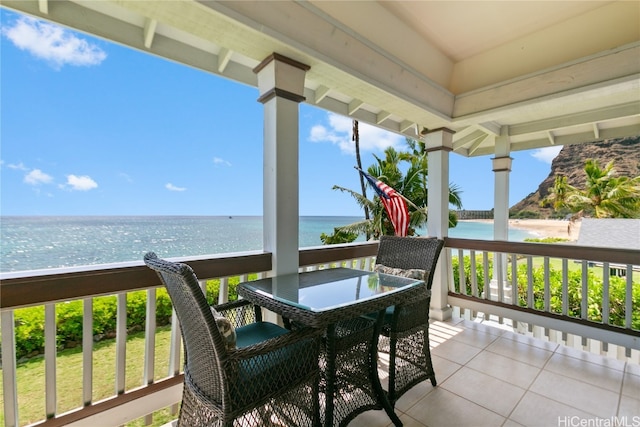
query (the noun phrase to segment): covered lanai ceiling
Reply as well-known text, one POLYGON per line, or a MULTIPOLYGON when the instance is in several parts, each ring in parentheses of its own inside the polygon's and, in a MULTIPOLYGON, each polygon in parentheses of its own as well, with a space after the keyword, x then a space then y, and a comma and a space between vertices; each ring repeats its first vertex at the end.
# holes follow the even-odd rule
POLYGON ((258 81, 252 69, 265 58, 275 52, 311 66, 306 76, 305 102, 415 139, 432 129, 448 128, 454 131, 454 152, 466 156, 493 155, 496 136, 509 136, 512 151, 585 142, 640 134, 640 1, 323 1, 97 0, 87 1, 49 0, 2 0, 1 5, 256 87, 258 81))

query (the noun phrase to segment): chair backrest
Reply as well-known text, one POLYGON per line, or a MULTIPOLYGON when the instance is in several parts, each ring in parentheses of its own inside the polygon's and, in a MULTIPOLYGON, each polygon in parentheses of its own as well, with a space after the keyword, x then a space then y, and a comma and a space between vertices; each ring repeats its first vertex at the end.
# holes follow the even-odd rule
POLYGON ((198 280, 192 269, 186 264, 169 262, 158 258, 154 252, 148 252, 144 258, 145 264, 157 273, 168 292, 179 321, 184 342, 185 354, 185 369, 189 374, 191 382, 199 388, 202 393, 217 401, 222 401, 224 388, 223 383, 225 378, 223 374, 221 360, 226 354, 225 344, 217 326, 209 305, 199 285, 198 280))
POLYGON ((381 264, 387 267, 405 269, 422 269, 429 273, 426 280, 428 289, 431 289, 436 264, 444 244, 442 239, 433 238, 411 237, 405 237, 382 235, 380 239, 376 260, 376 264, 381 264))

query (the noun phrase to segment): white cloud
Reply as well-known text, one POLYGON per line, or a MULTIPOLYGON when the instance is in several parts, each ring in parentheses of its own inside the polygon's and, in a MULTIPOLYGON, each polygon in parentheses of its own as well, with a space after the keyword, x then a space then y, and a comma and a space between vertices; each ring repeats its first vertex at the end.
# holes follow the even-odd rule
POLYGON ((231 166, 231 163, 228 161, 218 157, 214 157, 213 159, 213 163, 217 166, 218 165, 222 165, 231 166))
POLYGON ((133 181, 133 180, 129 174, 123 172, 119 172, 118 174, 118 178, 119 177, 127 182, 132 183, 133 181))
POLYGON ((2 30, 2 34, 13 42, 15 46, 30 53, 37 58, 45 60, 56 69, 60 69, 64 65, 87 66, 98 65, 107 57, 106 53, 99 47, 83 39, 79 38, 73 33, 59 26, 27 17, 21 17, 12 25, 2 30))
MULTIPOLYGON (((333 113, 328 113, 329 128, 322 125, 316 125, 311 128, 309 140, 313 142, 329 142, 338 146, 343 153, 355 154, 355 143, 352 139, 352 119, 350 118, 333 113)), ((359 133, 360 147, 361 151, 384 151, 388 146, 398 147, 404 139, 403 137, 373 126, 360 122, 359 125, 359 133)))
MULTIPOLYGON (((34 169, 24 176, 24 182, 31 185, 47 184, 52 182, 53 178, 49 175, 45 173, 38 169, 34 169)), ((21 163, 20 166, 24 167, 21 163)), ((24 170, 23 168, 19 170, 24 170)))
POLYGON ((22 163, 18 163, 20 164, 7 164, 7 167, 11 169, 24 171, 28 171, 29 169, 22 163))
POLYGON ((88 176, 77 176, 72 174, 67 176, 67 186, 71 187, 72 190, 83 191, 87 191, 98 187, 98 185, 93 179, 88 176))
POLYGON ((179 192, 186 191, 186 188, 182 187, 178 187, 170 183, 167 183, 165 186, 166 189, 170 191, 175 191, 179 192))
POLYGON ((531 155, 535 158, 545 163, 551 164, 552 162, 561 150, 563 146, 554 146, 552 147, 548 147, 542 148, 535 150, 531 155))

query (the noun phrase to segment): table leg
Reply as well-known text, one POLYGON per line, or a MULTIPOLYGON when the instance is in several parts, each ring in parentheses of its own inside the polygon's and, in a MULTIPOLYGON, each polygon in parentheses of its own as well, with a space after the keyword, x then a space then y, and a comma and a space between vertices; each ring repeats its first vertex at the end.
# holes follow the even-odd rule
POLYGON ((335 323, 327 327, 325 364, 326 362, 325 381, 326 379, 325 401, 325 427, 332 427, 334 418, 334 396, 336 388, 336 351, 335 330, 335 323))
POLYGON ((385 314, 385 310, 381 310, 378 314, 374 332, 370 358, 371 359, 370 366, 371 371, 370 376, 373 382, 373 386, 380 403, 391 420, 396 427, 401 427, 403 424, 395 412, 393 407, 390 402, 388 395, 382 387, 379 376, 377 363, 378 361, 378 340, 383 323, 385 314))

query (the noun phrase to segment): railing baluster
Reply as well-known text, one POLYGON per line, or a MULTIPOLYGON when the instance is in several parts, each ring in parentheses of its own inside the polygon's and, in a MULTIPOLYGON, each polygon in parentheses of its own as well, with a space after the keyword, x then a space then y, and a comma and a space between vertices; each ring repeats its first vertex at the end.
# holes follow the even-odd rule
POLYGON ((609 263, 605 262, 603 265, 603 278, 602 301, 602 324, 609 324, 610 297, 609 293, 610 287, 610 276, 609 263))
MULTIPOLYGON (((562 260, 562 315, 568 315, 569 298, 568 295, 568 259, 564 258, 562 260)), ((563 334, 563 338, 566 342, 566 334, 563 334)))
POLYGON ((512 275, 511 280, 511 303, 514 305, 519 305, 519 293, 518 280, 517 273, 518 275, 517 254, 510 254, 511 262, 511 271, 512 275))
POLYGON ((465 267, 464 252, 461 248, 458 251, 458 271, 459 279, 460 293, 464 295, 468 295, 466 287, 466 280, 465 267))
POLYGON ((581 283, 581 319, 588 319, 588 263, 586 260, 582 260, 581 283))
MULTIPOLYGON (((588 319, 588 263, 586 260, 582 260, 581 283, 581 319, 588 319)), ((583 347, 587 347, 587 340, 584 336, 581 339, 581 344, 583 347)))
POLYGON ((45 304, 45 324, 44 328, 45 342, 45 405, 47 418, 55 417, 57 404, 56 399, 56 359, 57 353, 56 332, 56 316, 55 303, 45 304))
POLYGON ((218 303, 219 304, 226 303, 229 299, 229 290, 228 281, 229 281, 228 277, 218 279, 220 280, 218 303))
POLYGON ((126 386, 126 351, 127 329, 127 293, 119 293, 117 296, 116 344, 116 379, 115 390, 116 394, 120 394, 124 393, 126 386))
MULTIPOLYGON (((625 304, 625 328, 631 328, 632 322, 633 308, 632 304, 633 300, 632 298, 633 278, 633 267, 630 263, 626 267, 626 281, 625 304)), ((630 349, 626 349, 629 355, 630 358, 630 349)))
POLYGON ((531 256, 527 256, 527 308, 533 308, 534 304, 533 281, 533 260, 531 256))
MULTIPOLYGON (((145 353, 144 370, 143 385, 148 385, 154 383, 155 363, 155 347, 156 325, 156 288, 147 289, 146 319, 145 320, 145 353)), ((148 425, 152 423, 153 419, 153 414, 148 414, 145 418, 145 424, 148 425)))
POLYGON ((93 298, 83 298, 83 330, 82 334, 83 370, 83 404, 86 406, 90 405, 92 401, 93 381, 92 382, 93 374, 93 298))
POLYGON ((549 257, 544 257, 543 262, 544 270, 543 268, 544 274, 544 311, 549 313, 550 309, 550 282, 549 257))
POLYGON ((0 312, 0 326, 2 349, 3 406, 4 414, 4 423, 5 427, 17 427, 19 424, 18 413, 16 359, 16 353, 14 319, 14 309, 0 312))
POLYGON ((491 294, 489 270, 489 260, 487 251, 483 251, 482 255, 483 267, 483 277, 484 285, 483 289, 484 293, 484 299, 492 299, 491 294))
POLYGON ((505 259, 502 253, 496 252, 494 254, 494 277, 496 277, 497 293, 498 301, 505 302, 504 297, 504 283, 505 277, 504 275, 505 259))
MULTIPOLYGON (((168 370, 168 376, 174 376, 179 374, 181 368, 180 365, 180 357, 181 333, 179 323, 175 309, 172 309, 171 331, 169 363, 168 370)), ((170 411, 171 414, 177 414, 180 405, 177 403, 171 406, 170 411)))
POLYGON ((472 288, 472 295, 475 297, 479 297, 478 293, 477 272, 475 252, 476 251, 472 250, 470 252, 470 277, 472 288))

